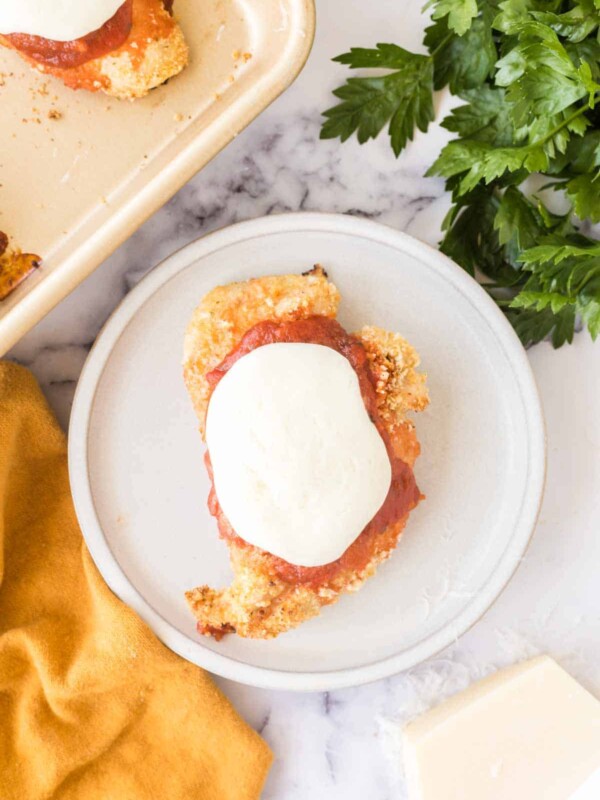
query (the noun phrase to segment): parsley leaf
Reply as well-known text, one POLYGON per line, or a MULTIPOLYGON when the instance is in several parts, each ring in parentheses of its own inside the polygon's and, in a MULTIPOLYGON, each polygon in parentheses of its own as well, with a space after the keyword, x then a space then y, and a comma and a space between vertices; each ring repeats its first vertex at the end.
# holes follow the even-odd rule
POLYGON ((455 32, 460 37, 470 29, 473 20, 478 14, 478 9, 476 0, 432 0, 428 5, 434 6, 432 16, 435 21, 446 17, 448 28, 455 32))
POLYGON ((387 123, 393 151, 397 156, 413 137, 415 128, 425 131, 434 117, 432 97, 433 87, 433 63, 430 57, 410 53, 397 45, 389 44, 379 44, 376 49, 354 48, 334 60, 354 68, 367 67, 385 67, 396 70, 388 75, 377 77, 351 78, 333 93, 343 102, 324 112, 326 119, 321 131, 321 139, 340 138, 343 142, 355 132, 360 143, 376 137, 387 123))
POLYGON ((567 178, 577 174, 593 171, 600 166, 600 130, 588 130, 580 139, 572 139, 564 151, 554 157, 547 170, 549 174, 567 178))
POLYGON ((590 239, 579 234, 567 236, 553 234, 545 238, 540 244, 521 253, 522 268, 532 274, 525 287, 525 291, 513 300, 513 307, 533 308, 537 310, 549 308, 553 311, 562 303, 565 309, 568 303, 574 307, 574 313, 578 312, 586 324, 592 337, 596 338, 600 332, 600 242, 590 239))
POLYGON ((545 221, 540 213, 532 203, 514 186, 510 186, 505 191, 500 201, 494 223, 494 227, 498 234, 499 243, 504 246, 507 260, 513 267, 519 268, 519 258, 522 251, 535 246, 541 236, 546 233, 545 221))
POLYGON ((583 219, 589 219, 593 222, 600 222, 600 131, 594 130, 589 132, 579 140, 572 140, 563 155, 554 162, 551 172, 566 180, 553 184, 553 188, 564 190, 573 207, 576 214, 583 219))
POLYGON ((591 325, 600 328, 600 312, 588 302, 584 307, 577 298, 553 289, 527 266, 522 262, 529 260, 551 258, 560 242, 566 247, 585 247, 586 254, 590 253, 590 242, 572 237, 570 225, 565 217, 552 214, 542 205, 535 206, 515 186, 510 186, 502 193, 499 186, 486 187, 480 186, 458 202, 463 205, 449 217, 450 226, 439 248, 460 264, 472 275, 482 274, 492 282, 482 284, 504 312, 525 345, 529 346, 551 336, 555 348, 573 340, 577 313, 588 313, 591 325), (553 243, 545 245, 546 249, 536 255, 535 248, 541 238, 553 243))
POLYGON ((493 283, 483 285, 510 288, 526 281, 521 271, 521 265, 516 258, 507 259, 507 249, 499 234, 498 216, 504 200, 497 186, 485 187, 479 186, 474 190, 460 199, 448 216, 444 224, 447 230, 444 238, 440 245, 440 249, 459 264, 474 277, 481 273, 493 283))
POLYGON ((581 257, 600 261, 600 241, 590 239, 580 235, 560 236, 549 237, 542 243, 524 253, 522 259, 523 263, 533 265, 553 264, 559 265, 566 260, 581 257))
POLYGON ((385 69, 388 73, 351 79, 334 93, 341 102, 326 112, 321 137, 346 139, 355 132, 360 143, 376 136, 387 126, 396 156, 412 137, 416 127, 425 131, 433 116, 432 92, 446 86, 463 100, 440 124, 459 137, 445 146, 427 174, 443 176, 453 201, 442 227, 445 234, 439 248, 478 280, 499 306, 527 347, 550 336, 555 348, 572 341, 578 319, 584 323, 593 338, 600 336, 600 241, 586 237, 577 229, 578 219, 600 222, 600 83, 600 0, 429 0, 433 19, 423 38, 430 56, 415 55, 394 44, 381 44, 373 49, 355 48, 335 59, 353 69, 385 69), (563 193, 571 208, 565 215, 554 214, 538 199, 527 198, 519 187, 531 173, 541 173, 550 179, 545 185, 563 193))
POLYGON ((588 64, 591 70, 592 78, 597 82, 600 78, 600 44, 597 38, 593 37, 584 40, 580 42, 565 42, 565 48, 574 64, 578 67, 584 62, 588 64))
POLYGON ((596 301, 591 301, 580 309, 580 314, 583 321, 587 326, 592 339, 595 340, 600 334, 600 302, 596 301))
POLYGON ((511 35, 515 32, 515 27, 531 18, 531 11, 559 12, 563 0, 504 0, 498 4, 500 10, 493 22, 493 27, 504 34, 511 35))
MULTIPOLYGON (((536 139, 528 144, 510 147, 493 147, 489 142, 466 139, 452 141, 444 147, 438 158, 426 174, 430 175, 439 175, 448 178, 458 175, 462 176, 455 194, 459 196, 471 190, 481 181, 488 183, 509 173, 516 173, 520 170, 527 172, 546 172, 550 167, 550 158, 555 155, 556 150, 564 151, 568 143, 565 134, 572 130, 578 133, 585 131, 587 122, 581 120, 584 106, 569 116, 563 115, 550 119, 550 125, 560 120, 557 125, 543 135, 540 139, 536 139)), ((543 124, 542 130, 546 131, 547 123, 543 124)))
POLYGON ((469 103, 453 109, 448 117, 443 120, 441 124, 448 130, 458 133, 462 137, 487 142, 495 146, 508 146, 523 138, 523 129, 517 130, 512 119, 510 106, 506 102, 505 89, 484 84, 476 89, 461 92, 460 97, 469 103))
POLYGON ((375 49, 367 48, 351 48, 349 52, 339 55, 332 60, 346 65, 353 69, 360 68, 377 68, 402 69, 407 67, 414 61, 420 61, 423 57, 414 54, 395 44, 378 43, 375 49))
POLYGON ((508 99, 513 105, 513 115, 517 125, 527 124, 535 117, 558 114, 586 96, 591 108, 594 103, 594 96, 600 87, 593 79, 590 66, 585 60, 576 68, 566 49, 552 29, 538 22, 526 22, 512 27, 519 41, 496 65, 496 85, 508 87, 508 99))
POLYGON ((513 147, 493 147, 490 143, 471 140, 459 140, 450 142, 443 150, 426 175, 439 175, 448 178, 458 175, 462 175, 458 189, 459 196, 469 191, 482 181, 487 184, 505 174, 524 169, 529 172, 544 171, 548 165, 548 158, 541 145, 529 145, 513 147))
MULTIPOLYGON (((566 110, 553 116, 542 116, 535 119, 528 127, 528 139, 530 144, 540 143, 549 158, 553 159, 566 151, 572 134, 583 136, 589 124, 587 118, 579 113, 580 109, 573 115, 569 115, 566 110)), ((546 169, 550 170, 550 163, 546 169)))
POLYGON ((459 264, 474 277, 478 270, 489 276, 494 276, 503 267, 503 254, 494 225, 499 200, 491 193, 479 187, 462 205, 454 208, 455 213, 447 219, 448 229, 440 247, 443 252, 459 264))
POLYGON ((582 219, 589 219, 595 223, 600 222, 600 170, 592 174, 585 174, 579 175, 567 182, 564 186, 567 196, 572 203, 575 213, 582 219))
POLYGON ((577 172, 582 173, 587 172, 595 168, 600 167, 600 130, 589 131, 580 141, 573 141, 567 151, 567 157, 571 168, 577 172))
POLYGON ((549 27, 557 34, 565 38, 569 41, 577 43, 583 41, 600 26, 600 12, 590 0, 585 0, 563 14, 545 11, 532 11, 532 17, 536 20, 549 27))
POLYGON ((439 90, 448 84, 452 93, 459 93, 482 85, 492 73, 498 56, 492 33, 490 20, 479 18, 474 20, 469 30, 462 36, 454 35, 449 29, 446 20, 440 20, 425 30, 424 43, 434 59, 434 87, 439 90))
POLYGON ((567 343, 571 343, 573 339, 575 326, 575 309, 570 304, 556 314, 548 307, 540 311, 533 308, 508 307, 504 310, 507 318, 513 327, 525 347, 529 347, 545 340, 548 336, 552 336, 552 344, 556 349, 567 343))

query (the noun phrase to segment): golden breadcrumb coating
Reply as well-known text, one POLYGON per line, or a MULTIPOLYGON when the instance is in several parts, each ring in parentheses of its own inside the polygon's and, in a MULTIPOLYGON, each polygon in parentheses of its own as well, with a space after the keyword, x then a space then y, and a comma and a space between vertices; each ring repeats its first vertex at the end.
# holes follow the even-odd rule
MULTIPOLYGON (((120 99, 133 99, 142 97, 180 72, 188 63, 188 49, 181 29, 165 8, 162 0, 133 0, 133 25, 128 38, 124 44, 113 52, 86 62, 78 66, 67 68, 39 63, 18 50, 19 55, 40 72, 60 78, 66 85, 74 89, 85 89, 91 91, 100 91, 120 99)), ((9 40, 0 34, 0 44, 15 49, 9 40)))
MULTIPOLYGON (((272 555, 238 539, 226 537, 234 579, 228 588, 220 590, 203 585, 186 593, 187 600, 197 620, 199 631, 218 638, 231 631, 245 637, 269 639, 319 614, 321 607, 335 602, 341 594, 356 591, 391 554, 407 519, 407 515, 373 539, 366 566, 359 571, 343 568, 318 585, 288 582, 275 573, 272 555)), ((199 420, 202 436, 210 391, 205 376, 238 344, 245 333, 258 322, 269 320, 288 321, 319 315, 334 317, 339 303, 339 293, 319 266, 308 274, 267 277, 216 288, 202 300, 189 325, 184 345, 184 377, 199 420)), ((376 382, 376 396, 379 410, 397 456, 412 467, 419 452, 419 445, 412 422, 406 416, 407 412, 424 410, 428 402, 425 376, 414 371, 420 362, 417 353, 401 336, 372 327, 366 327, 355 334, 365 347, 376 382)), ((225 530, 230 525, 220 510, 218 520, 225 530)))
POLYGON ((263 321, 287 321, 304 318, 317 314, 331 318, 335 317, 340 300, 338 290, 329 282, 323 270, 318 266, 305 275, 272 276, 216 287, 203 298, 194 313, 187 329, 184 342, 184 378, 198 418, 201 432, 204 437, 204 422, 210 391, 205 375, 220 363, 225 357, 240 341, 245 333, 256 324, 263 321))
POLYGON ((184 69, 188 61, 188 49, 181 28, 176 24, 168 36, 146 45, 142 59, 136 64, 128 51, 114 56, 108 55, 91 63, 100 71, 103 86, 102 90, 107 94, 120 99, 133 99, 143 97, 152 89, 161 85, 184 69))

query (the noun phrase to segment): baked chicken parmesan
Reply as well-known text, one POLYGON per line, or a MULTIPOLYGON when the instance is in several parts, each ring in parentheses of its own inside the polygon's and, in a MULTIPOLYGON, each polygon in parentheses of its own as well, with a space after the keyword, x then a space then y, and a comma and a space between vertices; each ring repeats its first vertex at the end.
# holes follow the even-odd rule
POLYGON ((173 16, 173 0, 18 0, 18 2, 0 2, 0 44, 14 50, 38 71, 59 78, 70 88, 104 92, 114 97, 129 99, 141 97, 181 71, 188 61, 188 50, 181 30, 173 16))
POLYGON ((429 402, 423 373, 418 373, 419 355, 400 335, 369 326, 350 334, 335 319, 341 297, 319 266, 304 275, 270 276, 216 288, 203 298, 189 325, 184 343, 184 378, 199 421, 200 432, 207 445, 205 460, 212 486, 207 504, 229 549, 234 578, 225 590, 200 585, 186 593, 200 633, 218 639, 229 633, 260 639, 272 638, 319 614, 321 607, 335 602, 343 593, 356 591, 391 554, 411 512, 422 498, 412 470, 420 448, 409 413, 423 410, 429 402))

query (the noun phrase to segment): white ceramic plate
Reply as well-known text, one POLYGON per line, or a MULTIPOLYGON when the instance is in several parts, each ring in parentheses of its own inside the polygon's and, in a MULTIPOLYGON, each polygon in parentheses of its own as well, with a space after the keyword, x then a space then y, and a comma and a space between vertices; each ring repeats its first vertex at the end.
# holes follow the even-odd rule
POLYGON ((296 214, 269 217, 235 225, 193 242, 157 267, 131 292, 109 320, 90 354, 76 393, 69 438, 70 475, 77 512, 90 552, 111 589, 146 620, 166 645, 189 660, 227 678, 264 687, 300 690, 334 689, 382 678, 414 665, 448 645, 477 621, 502 590, 517 566, 534 528, 544 486, 545 442, 540 403, 526 355, 508 323, 477 283, 439 252, 406 235, 370 221, 341 215, 296 214), (340 320, 350 331, 368 323, 403 333, 417 348, 430 381, 431 407, 415 419, 423 451, 414 471, 427 499, 413 512, 394 555, 362 589, 324 610, 321 616, 272 641, 252 641, 230 635, 218 643, 198 635, 182 593, 197 584, 225 585, 230 579, 227 551, 205 506, 209 485, 203 464, 203 447, 180 370, 184 329, 198 300, 216 285, 261 275, 303 271, 317 262, 323 264, 342 294, 340 320))

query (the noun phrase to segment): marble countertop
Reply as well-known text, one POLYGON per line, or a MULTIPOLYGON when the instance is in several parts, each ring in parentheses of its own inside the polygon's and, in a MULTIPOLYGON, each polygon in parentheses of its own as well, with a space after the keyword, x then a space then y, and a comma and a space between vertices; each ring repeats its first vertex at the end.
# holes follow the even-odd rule
MULTIPOLYGON (((543 343, 529 352, 544 404, 548 438, 548 474, 545 500, 536 533, 516 575, 492 609, 453 646, 412 671, 371 685, 332 693, 301 695, 261 690, 218 680, 242 714, 272 745, 276 758, 264 795, 265 800, 304 800, 308 798, 398 800, 405 797, 396 734, 397 724, 495 668, 540 652, 548 652, 600 696, 600 467, 600 344, 593 345, 586 334, 578 335, 573 345, 556 352, 543 343)), ((366 145, 319 141, 320 111, 332 104, 330 92, 345 72, 329 60, 352 45, 370 46, 379 41, 395 41, 413 49, 418 46, 424 22, 419 13, 420 0, 372 0, 365 15, 365 0, 317 0, 318 30, 312 56, 295 84, 11 351, 10 356, 33 370, 65 428, 77 379, 91 345, 109 314, 143 275, 173 251, 209 231, 240 220, 283 211, 312 210, 350 213, 377 219, 433 244, 439 240, 439 225, 448 205, 440 180, 422 178, 445 136, 439 129, 419 137, 397 161, 384 138, 366 145)))

